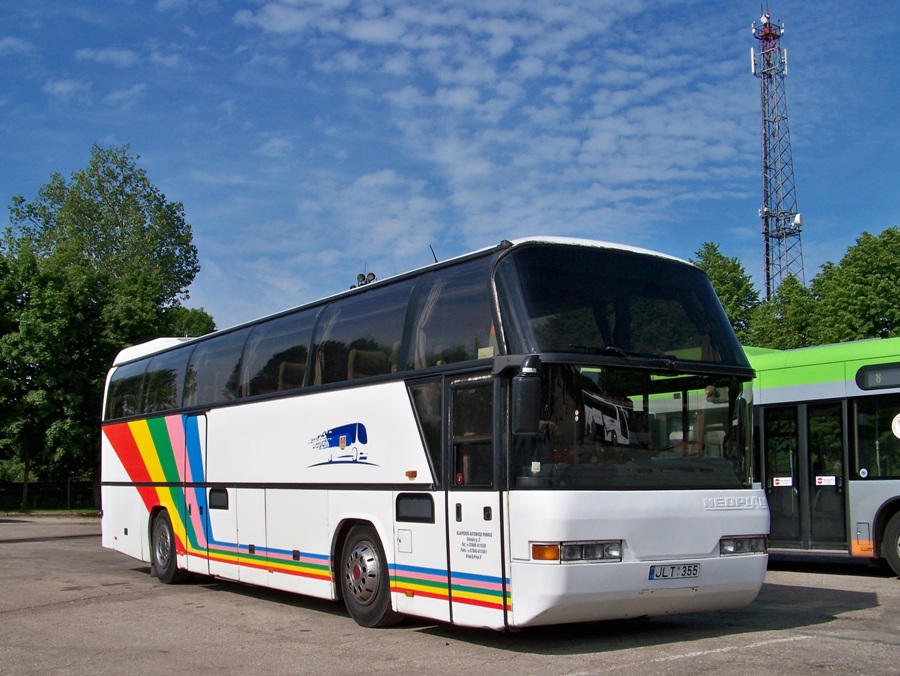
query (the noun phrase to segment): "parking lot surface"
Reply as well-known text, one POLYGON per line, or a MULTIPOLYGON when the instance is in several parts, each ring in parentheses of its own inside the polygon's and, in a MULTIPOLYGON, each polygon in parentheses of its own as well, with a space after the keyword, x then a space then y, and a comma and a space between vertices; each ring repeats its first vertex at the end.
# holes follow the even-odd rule
POLYGON ((900 663, 900 581, 888 570, 840 561, 773 561, 758 599, 744 610, 653 618, 648 620, 539 628, 510 633, 464 629, 411 619, 391 629, 363 629, 350 620, 342 605, 196 576, 184 585, 163 585, 151 576, 148 565, 100 547, 99 519, 0 517, 0 671, 5 674, 65 673, 118 674, 206 673, 421 674, 435 673, 500 674, 751 674, 855 673, 896 674, 900 663))

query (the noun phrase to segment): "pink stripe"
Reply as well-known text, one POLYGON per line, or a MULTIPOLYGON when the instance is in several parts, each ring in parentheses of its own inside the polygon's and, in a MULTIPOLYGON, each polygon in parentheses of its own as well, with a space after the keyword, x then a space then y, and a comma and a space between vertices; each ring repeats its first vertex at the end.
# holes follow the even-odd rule
POLYGON ((185 435, 181 415, 174 415, 165 417, 169 437, 172 448, 179 477, 184 481, 188 482, 193 481, 189 475, 189 469, 186 465, 185 435))
POLYGON ((451 585, 456 585, 470 587, 494 591, 499 591, 503 588, 501 582, 494 583, 494 582, 471 580, 467 579, 455 578, 451 577, 451 585))

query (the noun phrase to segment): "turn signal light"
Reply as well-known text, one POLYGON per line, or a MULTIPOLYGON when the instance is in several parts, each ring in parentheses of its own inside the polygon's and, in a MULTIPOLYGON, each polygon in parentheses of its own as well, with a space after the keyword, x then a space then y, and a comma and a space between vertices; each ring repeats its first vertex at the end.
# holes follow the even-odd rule
POLYGON ((532 559, 539 561, 555 561, 560 559, 560 546, 557 544, 532 544, 532 559))
POLYGON ((594 561, 622 561, 622 540, 614 541, 573 542, 553 543, 532 543, 532 560, 539 561, 559 561, 563 563, 594 561))

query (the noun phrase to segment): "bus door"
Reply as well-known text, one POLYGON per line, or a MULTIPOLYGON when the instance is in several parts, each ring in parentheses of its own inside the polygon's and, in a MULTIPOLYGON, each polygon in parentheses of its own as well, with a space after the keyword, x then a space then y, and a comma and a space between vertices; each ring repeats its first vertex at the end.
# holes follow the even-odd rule
POLYGON ((446 475, 443 457, 446 411, 443 378, 437 377, 408 382, 408 389, 424 445, 429 457, 433 473, 434 491, 399 491, 394 494, 395 508, 394 562, 391 579, 395 607, 398 612, 450 622, 450 614, 447 546, 446 475))
POLYGON ((488 376, 459 378, 449 382, 448 466, 450 482, 447 493, 447 507, 451 617, 452 622, 494 628, 504 628, 509 595, 503 568, 502 518, 499 486, 499 466, 494 431, 494 381, 488 376))
POLYGON ((205 487, 206 467, 206 414, 198 415, 186 415, 183 420, 185 436, 185 464, 182 476, 184 483, 185 507, 184 521, 186 528, 186 534, 188 554, 186 564, 178 564, 190 571, 205 574, 209 574, 207 556, 208 506, 205 487))
POLYGON ((844 479, 844 449, 846 445, 844 430, 845 410, 843 401, 813 404, 807 407, 807 427, 810 498, 810 540, 812 548, 835 549, 847 549, 847 536, 844 479))
POLYGON ((208 574, 236 580, 239 579, 238 566, 238 492, 236 487, 214 483, 222 475, 220 463, 216 461, 221 459, 221 448, 217 459, 215 446, 211 453, 207 443, 206 454, 206 492, 208 500, 207 525, 208 574))
POLYGON ((835 550, 847 548, 843 469, 844 445, 843 406, 841 402, 828 403, 767 407, 763 409, 762 436, 766 488, 771 516, 770 544, 773 548, 835 550))

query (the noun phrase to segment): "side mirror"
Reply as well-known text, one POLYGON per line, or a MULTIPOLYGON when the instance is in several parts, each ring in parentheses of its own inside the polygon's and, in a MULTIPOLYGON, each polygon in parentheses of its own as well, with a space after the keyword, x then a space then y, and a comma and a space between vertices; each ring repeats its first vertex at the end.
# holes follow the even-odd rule
POLYGON ((537 355, 530 355, 523 361, 519 374, 513 377, 511 387, 512 406, 511 414, 512 434, 517 435, 535 435, 539 433, 540 427, 541 395, 540 360, 537 355))

